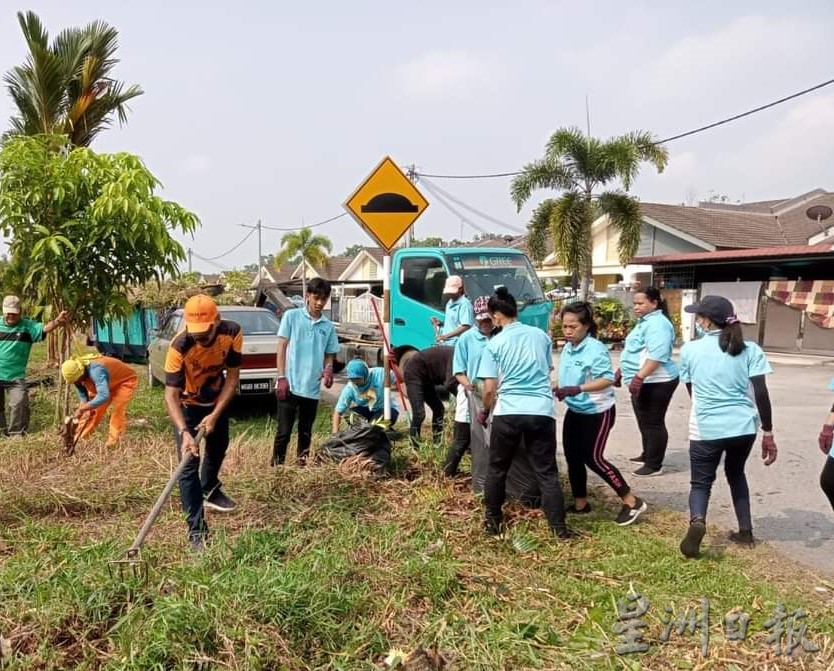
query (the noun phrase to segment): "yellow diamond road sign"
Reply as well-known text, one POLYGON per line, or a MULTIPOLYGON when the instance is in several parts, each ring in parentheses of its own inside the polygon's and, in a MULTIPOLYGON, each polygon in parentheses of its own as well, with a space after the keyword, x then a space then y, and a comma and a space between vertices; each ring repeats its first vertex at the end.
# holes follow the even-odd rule
POLYGON ((390 157, 385 157, 382 161, 350 197, 344 206, 356 220, 386 251, 390 251, 428 206, 428 202, 390 157))

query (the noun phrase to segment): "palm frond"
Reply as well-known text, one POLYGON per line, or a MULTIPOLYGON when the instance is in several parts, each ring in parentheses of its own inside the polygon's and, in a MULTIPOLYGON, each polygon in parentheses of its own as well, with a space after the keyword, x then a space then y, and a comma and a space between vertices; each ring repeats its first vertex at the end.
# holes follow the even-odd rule
POLYGON ((642 217, 638 200, 622 192, 605 192, 598 197, 597 206, 602 213, 608 216, 610 223, 619 233, 618 254, 621 265, 627 265, 636 254, 641 239, 642 217))
POLYGON ((556 200, 551 212, 550 222, 555 251, 562 266, 572 273, 583 273, 591 257, 591 227, 593 220, 593 205, 582 193, 575 191, 568 191, 556 200))
POLYGON ((555 199, 546 199, 539 204, 532 213, 531 219, 527 227, 527 250, 532 260, 537 264, 541 264, 547 255, 546 243, 550 232, 551 220, 552 212, 556 204, 555 199))
POLYGON ((523 167, 521 173, 512 179, 510 188, 511 198, 519 211, 535 190, 542 189, 564 190, 574 188, 574 178, 570 171, 559 161, 547 158, 529 163, 523 167))

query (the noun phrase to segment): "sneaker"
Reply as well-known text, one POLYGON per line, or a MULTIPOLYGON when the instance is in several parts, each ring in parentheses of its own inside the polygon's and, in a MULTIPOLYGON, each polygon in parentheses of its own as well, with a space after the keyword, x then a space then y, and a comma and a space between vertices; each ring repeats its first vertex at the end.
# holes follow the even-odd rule
POLYGON ((706 530, 705 521, 699 517, 691 521, 686 535, 680 545, 680 550, 685 557, 694 558, 698 556, 700 552, 700 544, 705 534, 706 530))
POLYGON ((634 476, 645 477, 658 476, 663 473, 662 468, 656 469, 656 470, 644 465, 632 472, 634 476))
POLYGON ((575 503, 566 509, 566 513, 577 514, 587 514, 591 512, 591 508, 590 504, 586 502, 586 504, 583 508, 579 509, 576 508, 575 503))
POLYGON ((646 458, 645 456, 641 454, 637 457, 635 457, 629 458, 629 461, 641 463, 645 462, 646 458))
POLYGON ((621 526, 626 526, 633 523, 647 510, 647 506, 646 502, 636 496, 635 505, 631 507, 623 505, 616 519, 616 523, 621 526))
POLYGON ((498 518, 487 516, 484 521, 484 532, 489 535, 493 536, 497 536, 503 533, 504 527, 501 518, 498 518))
POLYGON ((753 536, 752 530, 740 530, 737 532, 731 532, 728 537, 730 541, 743 546, 752 547, 755 545, 755 540, 753 536))
POLYGON ((237 504, 222 491, 220 487, 216 487, 204 501, 204 507, 208 508, 217 512, 230 512, 234 510, 237 504))

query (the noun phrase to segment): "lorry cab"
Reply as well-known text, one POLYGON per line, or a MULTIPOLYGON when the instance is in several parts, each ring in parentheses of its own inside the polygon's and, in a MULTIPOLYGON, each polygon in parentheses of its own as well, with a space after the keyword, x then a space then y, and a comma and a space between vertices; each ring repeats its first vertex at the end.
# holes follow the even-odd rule
POLYGON ((491 295, 498 286, 505 286, 518 302, 520 321, 548 332, 552 303, 545 298, 538 278, 527 256, 519 250, 502 248, 403 248, 396 251, 392 259, 390 293, 390 316, 391 343, 397 357, 401 358, 407 351, 424 349, 433 345, 435 337, 431 316, 443 320, 445 309, 442 293, 446 278, 454 274, 462 277, 466 296, 473 301, 480 295, 491 295))

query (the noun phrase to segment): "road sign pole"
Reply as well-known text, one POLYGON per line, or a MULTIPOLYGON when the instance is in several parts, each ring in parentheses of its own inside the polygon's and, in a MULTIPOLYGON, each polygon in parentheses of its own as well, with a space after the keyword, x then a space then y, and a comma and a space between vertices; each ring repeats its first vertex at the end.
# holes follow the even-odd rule
MULTIPOLYGON (((390 343, 390 284, 391 262, 390 254, 386 251, 383 260, 383 342, 390 343)), ((383 347, 383 368, 384 372, 383 403, 383 417, 385 421, 390 423, 391 415, 391 391, 390 378, 391 364, 389 352, 389 347, 383 347)))

